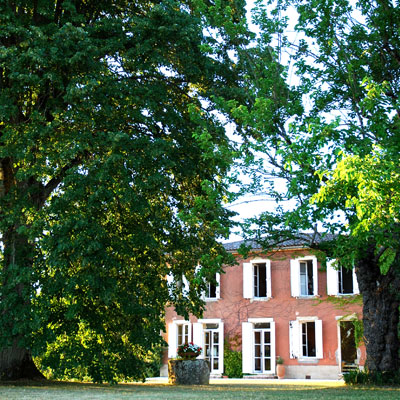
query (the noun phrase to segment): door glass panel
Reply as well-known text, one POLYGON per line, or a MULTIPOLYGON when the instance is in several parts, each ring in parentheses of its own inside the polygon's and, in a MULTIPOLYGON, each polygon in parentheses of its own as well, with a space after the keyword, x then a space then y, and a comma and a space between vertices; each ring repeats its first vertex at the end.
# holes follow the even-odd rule
POLYGON ((213 342, 214 344, 218 344, 219 342, 219 334, 218 332, 214 332, 213 335, 213 342))

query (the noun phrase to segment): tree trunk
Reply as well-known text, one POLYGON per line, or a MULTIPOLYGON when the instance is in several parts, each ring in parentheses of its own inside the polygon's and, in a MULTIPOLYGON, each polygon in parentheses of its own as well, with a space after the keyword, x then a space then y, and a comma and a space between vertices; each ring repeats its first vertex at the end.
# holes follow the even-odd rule
POLYGON ((33 362, 30 351, 21 343, 28 343, 32 331, 29 323, 32 319, 32 307, 31 303, 32 291, 33 247, 25 235, 19 234, 15 226, 9 228, 2 237, 4 252, 1 275, 0 322, 0 380, 31 379, 45 378, 33 362))
POLYGON ((375 246, 371 244, 364 253, 363 257, 356 264, 356 272, 360 290, 363 297, 363 314, 364 336, 367 354, 366 367, 369 372, 397 372, 399 367, 399 341, 398 334, 399 312, 399 296, 398 292, 400 285, 400 280, 396 272, 399 257, 397 257, 387 273, 382 275, 374 250, 375 246))
POLYGON ((29 351, 25 349, 18 347, 15 340, 15 344, 11 347, 0 351, 0 379, 3 380, 32 379, 46 379, 37 368, 33 361, 29 351))

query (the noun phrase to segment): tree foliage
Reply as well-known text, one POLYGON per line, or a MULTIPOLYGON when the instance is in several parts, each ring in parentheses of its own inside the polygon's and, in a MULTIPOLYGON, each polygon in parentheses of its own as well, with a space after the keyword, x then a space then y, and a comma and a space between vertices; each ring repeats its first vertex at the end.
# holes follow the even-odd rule
MULTIPOLYGON (((367 350, 367 367, 372 371, 395 371, 399 367, 397 334, 400 274, 399 219, 400 87, 400 9, 397 1, 297 0, 257 2, 253 17, 260 31, 256 43, 250 48, 242 48, 239 67, 248 72, 247 82, 250 100, 245 104, 234 101, 229 103, 231 110, 251 136, 242 146, 242 151, 247 155, 242 168, 254 177, 254 190, 262 190, 279 204, 275 210, 266 212, 248 222, 248 226, 257 226, 255 234, 265 247, 271 245, 271 237, 277 241, 297 236, 301 230, 320 231, 336 235, 336 239, 324 247, 329 256, 337 258, 350 267, 355 265, 364 304, 364 322, 367 350), (294 28, 288 26, 296 19, 294 28), (262 240, 267 234, 269 241, 262 240)), ((315 246, 314 235, 310 235, 310 245, 315 246)))
POLYGON ((230 259, 216 239, 228 235, 230 213, 221 206, 227 191, 224 177, 232 159, 232 149, 223 127, 212 111, 218 108, 215 99, 240 97, 234 66, 228 55, 234 43, 239 44, 244 10, 242 1, 136 1, 82 0, 33 1, 0 1, 0 232, 1 236, 0 271, 0 377, 7 378, 24 376, 32 355, 40 357, 43 368, 51 368, 56 376, 76 376, 78 367, 95 381, 143 378, 147 362, 162 343, 160 333, 164 328, 164 307, 170 301, 180 314, 201 313, 203 305, 198 295, 204 282, 194 280, 188 295, 184 297, 178 284, 167 284, 166 275, 193 277, 195 266, 201 263, 204 276, 211 276, 230 259))

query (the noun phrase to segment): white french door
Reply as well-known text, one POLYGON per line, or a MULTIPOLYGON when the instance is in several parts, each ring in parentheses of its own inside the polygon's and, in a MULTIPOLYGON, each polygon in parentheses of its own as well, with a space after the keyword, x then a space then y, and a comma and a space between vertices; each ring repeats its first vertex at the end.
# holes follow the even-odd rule
POLYGON ((220 370, 220 354, 219 350, 220 346, 220 333, 218 327, 209 329, 207 327, 204 331, 204 351, 205 359, 209 361, 210 365, 210 371, 215 372, 220 370))
POLYGON ((270 329, 254 329, 254 372, 259 373, 271 373, 273 364, 272 359, 272 350, 271 333, 270 329))

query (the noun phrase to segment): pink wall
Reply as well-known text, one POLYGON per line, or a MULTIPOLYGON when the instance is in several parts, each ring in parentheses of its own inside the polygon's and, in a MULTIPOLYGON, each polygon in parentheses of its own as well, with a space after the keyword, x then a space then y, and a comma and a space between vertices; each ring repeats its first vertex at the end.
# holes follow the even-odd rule
MULTIPOLYGON (((317 317, 323 321, 323 359, 318 360, 318 365, 337 365, 335 353, 338 347, 338 330, 336 316, 344 316, 356 313, 361 320, 362 307, 358 304, 346 305, 344 309, 327 300, 326 289, 326 272, 320 270, 322 266, 318 262, 318 298, 301 299, 291 297, 290 272, 290 259, 311 254, 304 250, 287 250, 265 255, 271 261, 271 278, 272 298, 266 301, 243 299, 243 273, 242 266, 243 262, 248 262, 256 257, 250 257, 246 260, 241 260, 238 265, 225 268, 225 274, 221 274, 221 282, 220 286, 221 296, 220 300, 207 302, 207 309, 202 318, 220 318, 224 323, 224 331, 225 339, 237 335, 241 336, 241 322, 247 322, 248 318, 273 318, 276 325, 276 355, 282 357, 286 365, 298 365, 298 359, 290 359, 289 352, 289 321, 294 320, 298 317, 317 317)), ((178 316, 170 307, 166 312, 166 327, 174 319, 184 319, 178 316)), ((365 347, 361 347, 362 355, 359 365, 364 365, 365 359, 365 347)), ((196 322, 197 318, 191 317, 190 322, 196 322)), ((256 256, 265 258, 260 254, 256 256)))

